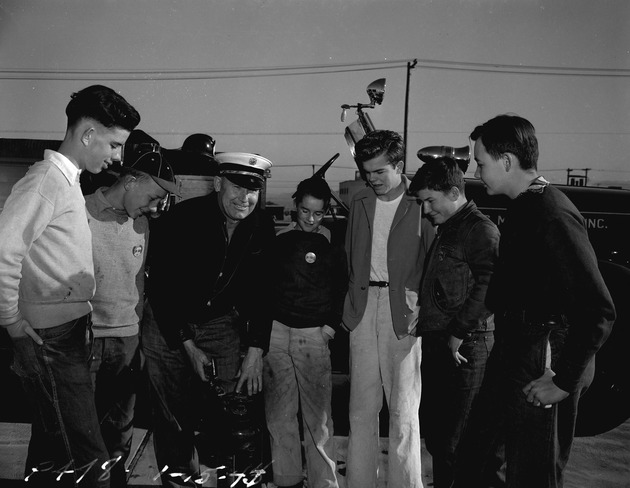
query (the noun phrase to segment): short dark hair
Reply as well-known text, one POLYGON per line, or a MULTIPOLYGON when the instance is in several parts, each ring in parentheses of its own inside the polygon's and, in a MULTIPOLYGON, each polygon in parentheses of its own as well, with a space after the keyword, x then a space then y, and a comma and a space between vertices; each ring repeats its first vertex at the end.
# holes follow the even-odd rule
POLYGON ((148 180, 152 180, 151 175, 143 171, 140 171, 136 169, 132 168, 125 167, 123 166, 120 171, 118 175, 119 180, 124 180, 126 176, 131 176, 135 178, 140 181, 148 180))
POLYGON ((505 114, 497 116, 474 129, 470 136, 473 141, 481 140, 487 152, 495 159, 508 152, 514 154, 518 159, 523 170, 537 169, 538 153, 538 143, 533 125, 526 119, 513 114, 505 114))
POLYGON ((420 190, 427 189, 445 193, 451 190, 452 187, 457 187, 463 194, 465 185, 464 174, 456 161, 451 158, 443 157, 427 163, 420 167, 412 179, 408 192, 411 195, 416 195, 420 190))
POLYGON ((367 134, 355 144, 355 161, 360 169, 363 162, 370 160, 379 156, 385 154, 389 163, 395 166, 398 162, 403 161, 405 151, 404 142, 402 136, 396 132, 388 130, 375 130, 367 134))
POLYGON ((136 109, 132 106, 120 95, 110 88, 102 85, 93 85, 72 94, 71 99, 66 108, 66 113, 68 120, 68 127, 72 127, 83 118, 90 118, 95 120, 104 126, 109 129, 116 127, 131 131, 140 123, 140 116, 136 109))
POLYGON ((303 200, 305 196, 309 195, 313 197, 324 201, 324 210, 329 208, 332 195, 330 188, 326 181, 322 177, 314 176, 300 182, 295 192, 292 196, 296 205, 303 200))

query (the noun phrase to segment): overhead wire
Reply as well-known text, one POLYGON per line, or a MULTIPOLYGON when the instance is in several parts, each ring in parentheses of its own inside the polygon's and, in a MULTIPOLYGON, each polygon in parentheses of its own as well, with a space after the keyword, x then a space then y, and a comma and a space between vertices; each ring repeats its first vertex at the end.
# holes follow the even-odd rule
POLYGON ((498 63, 486 63, 416 58, 362 62, 260 67, 169 69, 130 70, 108 69, 52 69, 4 68, 0 69, 0 79, 33 80, 89 80, 98 79, 124 81, 169 80, 201 80, 288 76, 315 75, 402 68, 413 62, 413 68, 517 74, 594 77, 630 77, 630 69, 622 68, 601 68, 533 65, 498 63))
MULTIPOLYGON (((532 65, 497 63, 484 63, 415 58, 364 62, 262 67, 170 69, 130 70, 108 69, 83 70, 73 69, 52 69, 48 70, 36 69, 0 68, 0 80, 41 80, 46 81, 70 79, 75 80, 96 80, 137 81, 157 80, 173 81, 226 79, 330 74, 390 69, 407 68, 413 62, 412 69, 454 70, 458 71, 557 76, 590 77, 630 77, 630 69, 622 68, 600 68, 532 65)), ((288 133, 282 135, 332 135, 326 132, 315 133, 288 133)), ((248 135, 277 135, 279 134, 261 133, 248 133, 248 135)), ((233 135, 227 132, 216 135, 233 135)), ((313 165, 305 164, 306 168, 313 165)))

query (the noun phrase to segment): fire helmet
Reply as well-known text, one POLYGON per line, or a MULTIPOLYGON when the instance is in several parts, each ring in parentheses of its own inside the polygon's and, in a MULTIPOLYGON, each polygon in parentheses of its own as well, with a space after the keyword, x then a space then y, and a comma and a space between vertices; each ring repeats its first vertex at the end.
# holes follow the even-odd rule
POLYGON ((212 158, 215 153, 215 147, 216 141, 209 135, 201 133, 196 133, 187 137, 184 142, 181 149, 188 152, 196 153, 208 156, 212 158))

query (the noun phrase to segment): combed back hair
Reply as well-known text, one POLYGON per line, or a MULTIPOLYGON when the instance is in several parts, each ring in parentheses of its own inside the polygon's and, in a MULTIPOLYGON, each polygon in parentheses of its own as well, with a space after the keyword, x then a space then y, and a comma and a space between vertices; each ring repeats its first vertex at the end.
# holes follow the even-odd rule
POLYGON ((117 127, 131 131, 140 123, 140 116, 136 109, 132 106, 120 95, 113 90, 103 85, 93 85, 72 94, 71 99, 66 108, 66 113, 68 120, 68 127, 74 127, 81 119, 88 118, 93 119, 109 129, 117 127))
POLYGON ((421 190, 427 189, 446 193, 450 191, 452 187, 457 187, 462 194, 464 194, 465 183, 464 174, 456 161, 451 158, 445 157, 426 163, 420 167, 412 179, 408 193, 412 195, 416 195, 421 190))
POLYGON ((523 170, 537 169, 538 153, 538 142, 535 133, 535 127, 526 119, 510 113, 497 116, 474 129, 470 136, 473 141, 481 140, 488 154, 496 159, 507 153, 512 153, 517 157, 523 170))
POLYGON ((396 132, 388 130, 376 130, 367 134, 355 144, 355 161, 361 169, 362 163, 379 156, 385 154, 389 163, 395 166, 398 162, 403 161, 405 149, 402 136, 396 132))
POLYGON ((332 195, 330 188, 326 181, 322 177, 315 176, 304 180, 299 183, 295 192, 292 196, 296 207, 307 195, 324 201, 324 209, 326 210, 329 208, 332 195))

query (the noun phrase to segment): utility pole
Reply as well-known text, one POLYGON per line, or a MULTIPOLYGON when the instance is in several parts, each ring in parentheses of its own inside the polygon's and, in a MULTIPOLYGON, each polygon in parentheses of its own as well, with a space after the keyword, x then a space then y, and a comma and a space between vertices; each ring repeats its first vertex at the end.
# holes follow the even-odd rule
POLYGON ((566 184, 572 186, 588 186, 588 171, 592 168, 587 168, 577 169, 567 168, 567 180, 566 184), (573 171, 581 171, 585 174, 572 174, 573 171))
POLYGON ((417 58, 407 63, 406 91, 405 98, 404 123, 404 132, 403 137, 405 148, 405 152, 403 162, 403 175, 406 171, 406 156, 407 150, 408 128, 408 119, 409 99, 410 81, 411 71, 417 64, 417 58))

